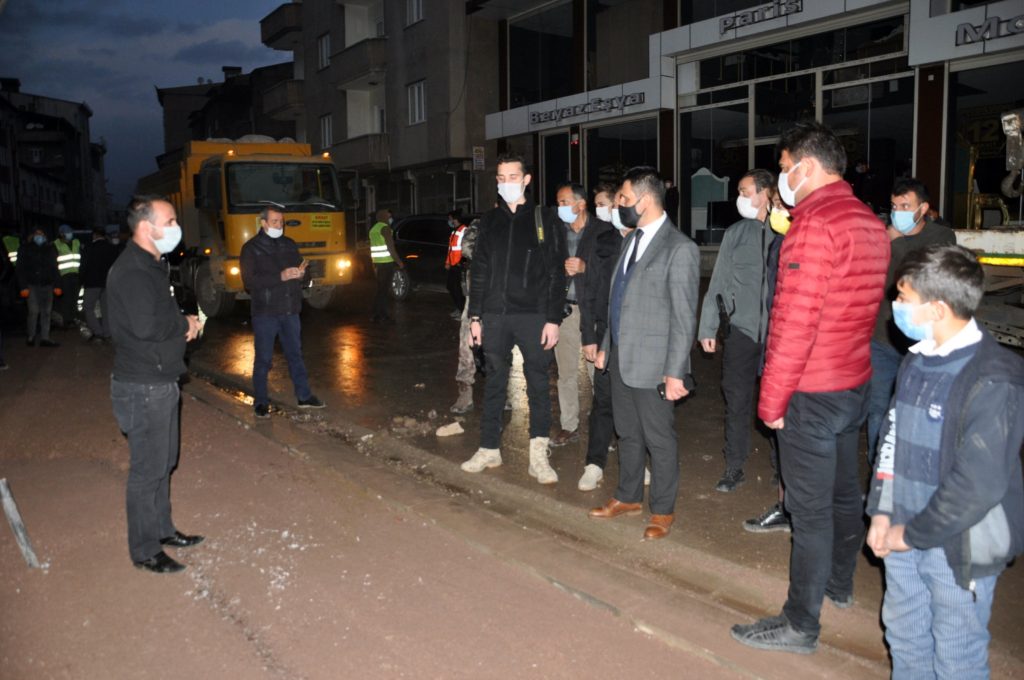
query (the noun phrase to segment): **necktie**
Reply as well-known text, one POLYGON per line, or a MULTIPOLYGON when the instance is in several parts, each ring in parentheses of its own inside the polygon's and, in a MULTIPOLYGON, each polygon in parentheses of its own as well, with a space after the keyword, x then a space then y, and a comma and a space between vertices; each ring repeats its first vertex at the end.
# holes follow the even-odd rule
POLYGON ((643 232, 640 228, 634 230, 634 239, 633 248, 625 271, 629 272, 637 260, 641 237, 643 236, 643 232))

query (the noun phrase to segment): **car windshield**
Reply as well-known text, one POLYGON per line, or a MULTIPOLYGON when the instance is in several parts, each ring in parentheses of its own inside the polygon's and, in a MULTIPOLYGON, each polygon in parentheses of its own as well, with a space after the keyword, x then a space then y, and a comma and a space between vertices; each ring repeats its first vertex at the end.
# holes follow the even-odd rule
POLYGON ((230 211, 240 213, 257 212, 268 203, 283 206, 288 212, 309 212, 340 211, 335 169, 331 164, 270 163, 254 163, 238 162, 228 164, 226 168, 227 190, 230 211))

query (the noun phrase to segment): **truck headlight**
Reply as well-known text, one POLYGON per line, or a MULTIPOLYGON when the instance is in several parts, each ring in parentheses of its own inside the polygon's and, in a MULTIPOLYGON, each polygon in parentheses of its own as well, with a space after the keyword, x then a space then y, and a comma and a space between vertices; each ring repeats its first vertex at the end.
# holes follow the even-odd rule
POLYGON ((239 275, 240 271, 239 267, 235 266, 233 266, 229 269, 229 273, 233 276, 235 276, 239 275))
POLYGON ((342 257, 337 260, 337 266, 339 270, 344 270, 349 269, 352 265, 351 260, 347 257, 342 257))

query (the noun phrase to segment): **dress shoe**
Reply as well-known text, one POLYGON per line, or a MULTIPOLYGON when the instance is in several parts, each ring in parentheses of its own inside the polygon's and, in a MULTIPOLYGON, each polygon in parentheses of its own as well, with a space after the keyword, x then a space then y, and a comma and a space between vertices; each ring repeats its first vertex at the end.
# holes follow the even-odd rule
POLYGON ((603 506, 591 509, 588 514, 590 518, 608 519, 623 515, 634 515, 638 514, 642 511, 642 507, 641 503, 623 503, 614 498, 610 498, 603 506))
POLYGON ((199 544, 204 541, 204 537, 200 535, 186 535, 176 530, 174 535, 160 540, 161 545, 177 548, 182 548, 191 547, 199 544))
POLYGON ((550 438, 549 445, 553 447, 560 447, 579 440, 579 433, 578 428, 571 431, 561 429, 550 438))
POLYGON ((674 514, 669 514, 661 515, 657 514, 653 514, 644 533, 644 539, 658 539, 663 538, 669 534, 674 520, 674 514))
POLYGON ((317 397, 311 394, 308 398, 297 400, 298 407, 302 409, 323 409, 327 405, 317 397))
POLYGON ((155 573, 176 573, 185 570, 186 566, 178 562, 166 554, 162 551, 143 561, 133 563, 136 568, 146 570, 155 573))
POLYGON ((48 348, 52 348, 59 347, 59 343, 56 342, 49 339, 42 339, 38 342, 40 347, 48 348))

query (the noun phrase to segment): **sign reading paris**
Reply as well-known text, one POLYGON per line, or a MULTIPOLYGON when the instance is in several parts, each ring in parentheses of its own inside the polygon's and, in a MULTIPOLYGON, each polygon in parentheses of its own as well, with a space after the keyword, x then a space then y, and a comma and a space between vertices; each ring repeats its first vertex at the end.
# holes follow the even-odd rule
POLYGON ((788 15, 802 12, 802 0, 773 0, 775 1, 753 9, 737 12, 730 16, 720 17, 719 22, 720 34, 724 34, 729 30, 762 22, 788 15))

